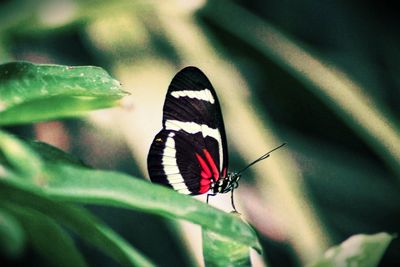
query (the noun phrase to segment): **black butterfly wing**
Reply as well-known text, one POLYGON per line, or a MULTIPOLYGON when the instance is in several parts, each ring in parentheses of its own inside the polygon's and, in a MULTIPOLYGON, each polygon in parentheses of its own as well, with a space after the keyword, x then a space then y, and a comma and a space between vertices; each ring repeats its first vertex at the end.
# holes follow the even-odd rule
POLYGON ((163 129, 156 136, 151 146, 148 157, 148 169, 151 180, 171 187, 182 193, 191 194, 201 194, 207 192, 210 188, 212 183, 220 178, 226 176, 228 159, 225 131, 220 107, 216 93, 207 77, 198 69, 194 67, 187 67, 180 71, 172 80, 167 93, 163 111, 163 129))

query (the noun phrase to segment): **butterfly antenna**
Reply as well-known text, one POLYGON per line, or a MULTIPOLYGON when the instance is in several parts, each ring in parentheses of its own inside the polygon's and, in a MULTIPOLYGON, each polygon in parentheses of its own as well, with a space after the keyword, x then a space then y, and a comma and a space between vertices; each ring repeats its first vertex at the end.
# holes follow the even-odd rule
POLYGON ((242 173, 250 167, 255 164, 269 157, 271 153, 277 150, 286 145, 286 143, 284 143, 266 153, 251 163, 249 164, 244 168, 237 173, 237 174, 241 174, 242 173))

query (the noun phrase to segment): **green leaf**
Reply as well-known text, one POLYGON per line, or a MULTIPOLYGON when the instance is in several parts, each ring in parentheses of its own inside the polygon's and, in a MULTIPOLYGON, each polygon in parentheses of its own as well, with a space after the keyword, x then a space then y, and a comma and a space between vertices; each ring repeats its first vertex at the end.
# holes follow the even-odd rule
POLYGON ((204 260, 206 266, 251 266, 250 257, 250 248, 247 246, 237 242, 235 240, 211 231, 204 229, 202 230, 203 252, 204 260))
POLYGON ((0 207, 0 254, 4 255, 10 258, 17 258, 23 251, 25 247, 26 239, 25 233, 21 225, 15 217, 8 211, 0 207))
POLYGON ((102 223, 84 209, 54 201, 40 193, 41 190, 15 177, 0 178, 0 203, 8 201, 20 206, 34 209, 48 216, 72 230, 81 238, 95 246, 118 262, 126 266, 155 266, 148 259, 133 248, 122 238, 111 229, 102 223))
POLYGON ((15 171, 19 174, 24 178, 33 180, 38 179, 40 173, 42 168, 42 162, 39 156, 27 145, 21 141, 17 138, 11 135, 0 130, 0 169, 1 167, 1 162, 8 163, 13 171, 15 171))
POLYGON ((0 125, 6 125, 35 122, 36 121, 53 119, 63 117, 76 116, 81 115, 90 110, 110 107, 117 104, 117 100, 127 94, 122 90, 119 82, 110 77, 108 73, 101 68, 92 66, 76 67, 56 65, 42 65, 25 62, 14 62, 0 65, 0 125))
MULTIPOLYGON (((256 236, 252 228, 242 221, 234 216, 218 210, 196 200, 188 196, 180 194, 162 186, 157 185, 116 172, 93 170, 72 165, 67 165, 59 163, 47 163, 39 181, 36 186, 26 187, 33 192, 43 193, 54 199, 77 202, 87 204, 99 204, 133 209, 156 214, 175 219, 184 219, 200 225, 207 229, 232 238, 238 242, 255 248, 260 251, 261 249, 256 236)), ((42 154, 47 154, 43 149, 42 154)), ((64 153, 59 150, 58 153, 64 153)))
POLYGON ((221 211, 188 196, 181 194, 162 186, 153 184, 147 181, 140 180, 127 175, 115 172, 83 169, 72 166, 65 166, 58 164, 48 164, 46 173, 49 178, 47 182, 43 184, 43 190, 50 196, 57 199, 87 204, 98 204, 128 208, 145 212, 152 213, 175 219, 183 219, 200 225, 205 228, 236 240, 238 242, 255 248, 260 250, 260 246, 257 238, 252 228, 241 220, 232 215, 221 211))
POLYGON ((73 156, 58 148, 43 142, 37 141, 28 141, 29 146, 39 155, 40 155, 43 160, 47 162, 56 163, 61 163, 79 166, 82 167, 86 167, 88 166, 84 163, 78 158, 73 156))
POLYGON ((338 246, 335 246, 326 251, 322 258, 308 267, 335 267, 340 266, 347 267, 373 267, 377 266, 390 242, 394 237, 386 233, 377 233, 379 234, 369 235, 361 234, 352 236, 338 246))
POLYGON ((43 214, 34 210, 24 207, 22 207, 8 203, 2 203, 6 208, 15 214, 15 215, 23 225, 29 238, 29 240, 35 250, 53 266, 67 267, 72 266, 83 267, 87 265, 83 257, 76 247, 72 239, 54 220, 43 214))
POLYGON ((65 164, 77 165, 83 167, 87 167, 81 160, 55 147, 45 143, 37 141, 27 141, 27 144, 14 136, 0 130, 0 163, 9 165, 13 171, 15 171, 22 176, 31 179, 36 180, 36 183, 39 183, 40 177, 39 177, 43 167, 43 161, 55 163, 61 162, 65 164))

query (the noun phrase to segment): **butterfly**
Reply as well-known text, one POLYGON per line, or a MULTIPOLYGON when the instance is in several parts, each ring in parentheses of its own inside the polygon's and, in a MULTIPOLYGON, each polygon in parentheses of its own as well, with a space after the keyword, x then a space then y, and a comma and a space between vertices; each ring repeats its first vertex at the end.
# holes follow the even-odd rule
POLYGON ((209 195, 232 192, 232 206, 236 212, 233 200, 233 190, 237 188, 239 180, 243 171, 255 163, 268 157, 271 150, 239 172, 228 172, 228 155, 226 134, 221 109, 217 95, 210 81, 201 70, 192 66, 183 69, 176 74, 169 85, 163 108, 162 130, 155 136, 149 151, 147 161, 149 175, 152 182, 167 186, 183 194, 196 195, 208 193, 207 200, 209 195))

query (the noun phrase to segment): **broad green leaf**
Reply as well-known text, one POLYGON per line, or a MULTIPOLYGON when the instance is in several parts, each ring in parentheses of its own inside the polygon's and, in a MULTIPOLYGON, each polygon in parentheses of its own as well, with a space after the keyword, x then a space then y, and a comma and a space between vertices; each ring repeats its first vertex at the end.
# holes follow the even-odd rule
POLYGON ((44 161, 54 163, 61 163, 75 165, 83 167, 87 166, 79 159, 70 154, 69 154, 58 148, 43 142, 37 141, 28 141, 28 145, 39 155, 41 156, 44 161))
POLYGON ((39 156, 27 145, 21 141, 17 138, 11 135, 0 130, 0 168, 1 166, 1 162, 4 161, 10 165, 12 170, 20 174, 24 179, 28 178, 33 180, 38 179, 42 168, 42 162, 39 156))
POLYGON ((17 258, 23 251, 25 247, 26 239, 25 233, 21 225, 17 219, 8 211, 6 209, 0 208, 0 254, 4 255, 10 258, 17 258))
POLYGON ((183 219, 200 225, 205 228, 236 240, 237 242, 248 245, 260 250, 260 246, 257 238, 252 228, 242 221, 234 216, 221 211, 188 196, 176 192, 165 187, 142 180, 120 173, 107 171, 91 170, 57 164, 48 164, 46 174, 49 178, 47 182, 43 185, 43 190, 50 196, 59 200, 72 201, 87 204, 99 204, 133 209, 156 214, 176 219, 183 219))
POLYGON ((83 267, 87 265, 83 257, 76 247, 72 239, 54 220, 43 214, 32 209, 2 202, 2 204, 16 216, 22 224, 28 236, 30 243, 35 250, 53 266, 67 267, 72 266, 83 267))
POLYGON ((327 250, 322 258, 308 267, 376 267, 381 259, 387 247, 393 238, 394 237, 386 233, 379 233, 372 235, 367 235, 363 234, 355 235, 351 237, 342 243, 327 250))
POLYGON ((32 179, 38 178, 43 166, 43 161, 52 162, 52 163, 61 162, 68 164, 76 165, 84 167, 86 166, 81 160, 55 147, 45 143, 37 141, 27 141, 27 144, 14 136, 0 130, 0 165, 3 160, 3 164, 8 163, 13 170, 25 177, 28 177, 32 179))
POLYGON ((90 110, 110 107, 117 104, 117 100, 127 94, 122 90, 119 82, 110 77, 108 73, 99 67, 89 66, 76 67, 57 65, 42 65, 25 62, 14 62, 0 65, 0 125, 6 125, 35 122, 36 121, 81 115, 90 110))
MULTIPOLYGON (((47 194, 53 198, 62 200, 88 204, 97 204, 114 206, 133 209, 156 214, 176 219, 184 219, 200 225, 207 229, 232 238, 239 242, 260 250, 260 246, 257 238, 252 228, 241 220, 198 201, 188 196, 180 194, 162 186, 157 185, 116 172, 93 170, 71 165, 47 163, 42 175, 37 183, 37 187, 28 187, 33 191, 47 194)), ((41 154, 47 154, 43 150, 41 154)))
POLYGON ((126 266, 155 266, 148 259, 137 251, 122 238, 111 229, 102 223, 84 209, 54 201, 42 194, 40 188, 37 188, 30 184, 26 183, 15 177, 0 178, 0 202, 11 202, 16 205, 33 209, 45 214, 73 231, 81 238, 85 240, 89 243, 95 246, 118 262, 126 266))
POLYGON ((206 266, 251 266, 250 259, 250 248, 247 246, 237 242, 235 240, 211 231, 204 229, 202 230, 203 252, 204 260, 206 266))

